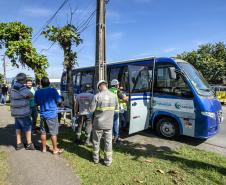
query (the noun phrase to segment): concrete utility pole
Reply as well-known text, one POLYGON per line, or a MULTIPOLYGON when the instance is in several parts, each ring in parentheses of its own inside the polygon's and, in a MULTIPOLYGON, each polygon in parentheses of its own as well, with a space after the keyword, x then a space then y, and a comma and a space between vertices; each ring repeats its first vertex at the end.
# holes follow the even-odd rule
MULTIPOLYGON (((97 4, 96 23, 96 55, 95 68, 96 66, 95 73, 95 83, 96 85, 99 80, 107 80, 106 58, 106 1, 104 0, 97 0, 97 4)), ((96 87, 95 88, 96 90, 96 87)))

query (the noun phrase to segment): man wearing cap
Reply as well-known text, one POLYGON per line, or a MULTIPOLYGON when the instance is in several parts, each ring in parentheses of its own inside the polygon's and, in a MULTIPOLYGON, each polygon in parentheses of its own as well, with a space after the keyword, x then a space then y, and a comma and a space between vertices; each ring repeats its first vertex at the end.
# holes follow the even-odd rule
POLYGON ((94 96, 91 92, 91 87, 89 84, 85 84, 83 87, 83 91, 85 91, 76 96, 75 105, 75 112, 78 116, 78 126, 76 142, 79 143, 83 142, 81 140, 81 138, 83 125, 85 122, 86 126, 85 137, 86 137, 85 142, 85 144, 89 145, 90 143, 90 139, 92 128, 92 114, 91 114, 89 109, 93 98, 94 96))
POLYGON ((23 73, 19 73, 16 77, 16 81, 12 87, 10 92, 11 102, 10 101, 11 115, 15 118, 16 138, 16 150, 20 150, 20 149, 24 148, 24 144, 22 142, 22 132, 25 132, 26 136, 27 144, 26 142, 25 148, 28 150, 33 150, 35 149, 33 144, 31 140, 31 130, 32 128, 31 113, 29 105, 29 101, 33 96, 33 95, 30 91, 25 85, 27 76, 23 73))
POLYGON ((92 101, 90 109, 91 109, 91 112, 94 112, 93 129, 93 159, 95 164, 99 163, 99 157, 100 141, 103 135, 104 139, 104 145, 105 155, 104 162, 106 166, 110 166, 112 163, 112 135, 113 119, 114 113, 118 108, 118 104, 117 97, 113 93, 108 90, 108 85, 106 81, 102 80, 98 82, 97 87, 99 91, 94 97, 92 101))
MULTIPOLYGON (((120 101, 125 102, 129 101, 128 100, 128 97, 123 94, 119 89, 119 81, 117 79, 113 79, 111 82, 111 88, 109 90, 116 95, 118 103, 120 103, 120 101)), ((113 129, 113 133, 114 141, 115 143, 119 141, 119 109, 117 110, 115 110, 114 117, 113 129)))

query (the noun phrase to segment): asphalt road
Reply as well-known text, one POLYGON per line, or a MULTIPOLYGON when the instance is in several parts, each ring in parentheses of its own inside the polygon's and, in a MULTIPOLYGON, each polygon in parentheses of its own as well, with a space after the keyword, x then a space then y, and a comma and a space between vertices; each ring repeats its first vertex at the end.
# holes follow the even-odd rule
POLYGON ((220 128, 219 133, 211 138, 210 138, 204 142, 211 145, 213 145, 224 148, 226 149, 226 105, 224 105, 223 107, 222 105, 223 113, 224 120, 222 124, 220 124, 220 128))
POLYGON ((219 133, 214 136, 213 137, 206 140, 185 136, 181 136, 179 140, 175 141, 176 140, 170 140, 162 138, 157 136, 155 132, 148 130, 138 133, 128 136, 130 137, 125 138, 126 141, 134 143, 144 144, 148 144, 153 145, 159 147, 164 147, 169 148, 173 150, 176 149, 184 144, 187 144, 195 147, 196 148, 221 154, 225 155, 226 157, 226 105, 222 106, 223 112, 224 121, 223 122, 220 126, 219 133))

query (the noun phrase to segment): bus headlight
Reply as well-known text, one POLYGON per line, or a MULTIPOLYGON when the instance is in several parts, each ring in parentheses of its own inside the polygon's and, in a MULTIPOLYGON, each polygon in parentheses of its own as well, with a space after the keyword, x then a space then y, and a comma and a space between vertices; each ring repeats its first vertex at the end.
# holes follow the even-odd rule
POLYGON ((213 112, 201 112, 202 115, 213 118, 214 120, 216 118, 216 114, 213 112))

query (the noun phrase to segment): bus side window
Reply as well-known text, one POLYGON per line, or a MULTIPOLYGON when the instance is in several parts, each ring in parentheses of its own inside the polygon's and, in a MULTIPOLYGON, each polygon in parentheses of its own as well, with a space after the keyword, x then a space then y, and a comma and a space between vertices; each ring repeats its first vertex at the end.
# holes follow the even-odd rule
POLYGON ((80 85, 81 75, 80 71, 76 76, 76 82, 75 83, 78 88, 80 85))
POLYGON ((180 76, 179 74, 177 79, 171 79, 169 73, 169 67, 173 67, 171 66, 160 66, 162 67, 158 67, 157 70, 156 79, 155 92, 160 93, 174 95, 178 96, 182 96, 191 97, 192 95, 192 94, 189 87, 185 82, 181 75, 180 76))
POLYGON ((94 75, 94 71, 85 71, 87 72, 82 72, 81 81, 81 87, 84 85, 89 84, 93 90, 93 85, 94 75))
POLYGON ((148 67, 144 67, 138 70, 134 69, 131 74, 131 92, 134 93, 150 92, 150 82, 149 71, 148 67))
POLYGON ((64 72, 61 79, 61 86, 60 84, 61 88, 61 91, 66 91, 67 85, 67 83, 66 72, 64 72))
POLYGON ((119 77, 120 68, 119 67, 117 68, 110 68, 110 71, 109 82, 110 85, 110 82, 114 79, 120 80, 118 79, 119 77))
POLYGON ((129 80, 128 67, 126 67, 123 69, 122 76, 120 82, 120 86, 123 87, 123 91, 126 92, 128 92, 129 88, 129 80))

